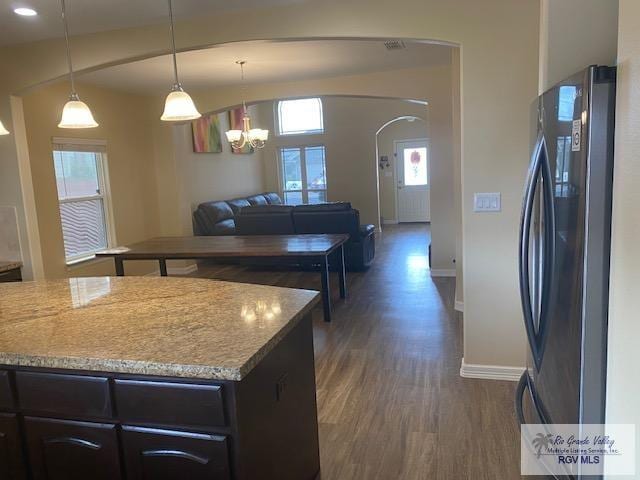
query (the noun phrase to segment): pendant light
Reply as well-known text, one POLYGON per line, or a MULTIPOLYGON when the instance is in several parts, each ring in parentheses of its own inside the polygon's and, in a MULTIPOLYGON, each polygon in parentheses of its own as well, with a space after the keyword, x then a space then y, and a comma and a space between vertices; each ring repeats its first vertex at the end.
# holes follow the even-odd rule
POLYGON ((65 37, 67 58, 71 87, 71 93, 68 102, 64 105, 61 119, 58 128, 68 128, 73 129, 92 128, 97 127, 98 123, 94 119, 92 114, 88 106, 84 102, 80 101, 79 97, 75 89, 75 83, 70 51, 68 29, 65 6, 65 0, 61 0, 61 6, 65 37))
POLYGON ((4 126, 1 120, 0 121, 0 135, 9 135, 10 133, 4 126))
MULTIPOLYGON (((241 149, 247 144, 254 148, 264 148, 269 134, 269 130, 251 128, 251 121, 243 95, 242 105, 243 113, 243 119, 242 117, 243 126, 242 130, 230 130, 226 132, 227 140, 230 142, 233 149, 241 149)), ((247 62, 243 60, 235 62, 241 67, 241 82, 244 93, 246 90, 246 86, 244 80, 244 66, 247 62)))
POLYGON ((161 117, 162 121, 173 121, 175 122, 192 120, 201 117, 201 115, 196 108, 192 99, 183 89, 179 81, 177 65, 174 26, 172 6, 172 0, 168 0, 170 23, 170 28, 172 47, 172 51, 175 82, 171 91, 166 98, 164 111, 161 117))

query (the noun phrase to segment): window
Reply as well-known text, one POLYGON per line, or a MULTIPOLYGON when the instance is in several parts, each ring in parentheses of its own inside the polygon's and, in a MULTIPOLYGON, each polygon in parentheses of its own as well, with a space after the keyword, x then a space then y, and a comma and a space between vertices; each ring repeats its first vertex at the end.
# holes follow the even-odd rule
POLYGON ((89 145, 80 140, 63 143, 54 139, 53 156, 66 260, 67 264, 91 258, 95 252, 108 247, 112 238, 110 223, 110 217, 106 194, 105 144, 89 145))
POLYGON ((286 100, 277 102, 278 130, 279 135, 319 134, 324 132, 322 105, 320 98, 305 98, 307 99, 286 100))
POLYGON ((417 148, 403 148, 404 185, 408 186, 419 186, 428 184, 427 157, 427 147, 419 147, 417 148))
POLYGON ((285 203, 291 205, 322 203, 327 201, 326 190, 325 146, 309 146, 307 147, 293 147, 281 148, 280 153, 282 169, 282 180, 284 199, 285 203))

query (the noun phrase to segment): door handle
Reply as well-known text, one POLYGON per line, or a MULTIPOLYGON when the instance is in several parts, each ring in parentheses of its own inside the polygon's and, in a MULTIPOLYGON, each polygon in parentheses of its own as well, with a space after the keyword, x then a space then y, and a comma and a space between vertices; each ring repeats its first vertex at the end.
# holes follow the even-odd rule
POLYGON ((536 368, 539 369, 542 359, 541 353, 538 347, 537 334, 534 323, 529 275, 529 246, 531 226, 531 218, 534 204, 536 188, 540 177, 541 166, 546 154, 546 145, 542 131, 537 138, 529 168, 526 181, 521 214, 519 248, 519 282, 521 301, 526 333, 536 368))
POLYGON ((518 420, 518 426, 521 430, 521 425, 525 423, 523 408, 523 402, 525 389, 527 388, 527 378, 528 373, 525 371, 522 375, 519 381, 516 389, 515 400, 516 415, 518 420))
POLYGON ((555 282, 554 268, 555 262, 555 222, 554 191, 553 182, 546 145, 544 145, 544 153, 541 168, 542 183, 543 187, 542 192, 544 203, 543 215, 545 224, 544 229, 544 243, 542 265, 542 279, 540 303, 539 324, 537 337, 539 354, 541 360, 543 356, 546 344, 546 339, 548 332, 550 304, 552 300, 551 295, 554 290, 553 286, 555 282))

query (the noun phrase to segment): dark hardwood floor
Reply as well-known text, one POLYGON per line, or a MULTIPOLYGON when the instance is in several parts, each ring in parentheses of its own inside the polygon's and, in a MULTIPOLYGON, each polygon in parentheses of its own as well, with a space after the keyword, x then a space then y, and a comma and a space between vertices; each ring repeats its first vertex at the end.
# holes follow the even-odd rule
MULTIPOLYGON (((323 323, 321 309, 314 312, 314 328, 322 480, 423 479, 451 480, 474 479, 510 480, 519 478, 519 435, 513 405, 515 383, 465 379, 458 376, 462 354, 462 317, 453 310, 455 282, 453 278, 431 278, 428 269, 427 250, 429 231, 426 225, 411 224, 386 228, 376 239, 376 260, 368 272, 348 274, 348 298, 344 302, 339 299, 337 282, 333 276, 334 315, 332 324, 323 323)), ((196 276, 235 281, 320 290, 318 273, 299 270, 201 265, 196 276)))

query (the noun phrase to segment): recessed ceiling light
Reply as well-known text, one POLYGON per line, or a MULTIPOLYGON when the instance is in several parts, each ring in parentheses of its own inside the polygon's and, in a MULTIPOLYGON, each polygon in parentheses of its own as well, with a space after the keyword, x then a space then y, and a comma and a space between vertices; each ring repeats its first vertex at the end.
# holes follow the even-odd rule
POLYGON ((21 7, 22 8, 15 8, 14 11, 17 15, 24 16, 35 16, 37 15, 37 11, 33 9, 21 7))

